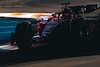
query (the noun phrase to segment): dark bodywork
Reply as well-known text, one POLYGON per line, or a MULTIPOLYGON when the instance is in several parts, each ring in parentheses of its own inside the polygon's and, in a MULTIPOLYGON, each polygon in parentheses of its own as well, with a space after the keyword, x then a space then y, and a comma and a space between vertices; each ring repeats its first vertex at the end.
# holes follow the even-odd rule
MULTIPOLYGON (((35 34, 36 32, 34 28, 34 26, 31 26, 34 24, 30 24, 26 22, 27 23, 19 24, 16 29, 16 30, 15 34, 16 32, 15 36, 17 37, 16 41, 18 46, 22 48, 22 47, 28 48, 27 47, 28 46, 32 44, 36 44, 35 45, 38 43, 54 42, 67 42, 72 41, 70 42, 77 41, 83 42, 86 41, 91 41, 97 39, 95 38, 99 38, 100 34, 99 36, 100 26, 99 28, 100 22, 100 16, 99 16, 96 18, 85 18, 79 15, 79 14, 83 12, 83 10, 85 14, 86 13, 88 13, 100 8, 100 4, 96 4, 92 5, 88 5, 76 6, 70 7, 73 12, 77 15, 78 15, 78 16, 71 19, 67 19, 61 20, 60 21, 59 16, 58 16, 58 20, 56 21, 49 21, 43 29, 44 30, 40 32, 42 33, 38 36, 40 37, 33 37, 38 35, 35 34), (26 25, 22 28, 20 28, 24 25, 22 24, 26 25), (21 29, 25 32, 20 32, 21 30, 21 29), (85 7, 86 9, 86 10, 85 12, 84 9, 85 7), (23 45, 21 44, 24 44, 24 47, 23 45), (26 47, 25 47, 25 45, 27 45, 26 47)), ((63 12, 58 12, 58 14, 59 15, 63 12)))

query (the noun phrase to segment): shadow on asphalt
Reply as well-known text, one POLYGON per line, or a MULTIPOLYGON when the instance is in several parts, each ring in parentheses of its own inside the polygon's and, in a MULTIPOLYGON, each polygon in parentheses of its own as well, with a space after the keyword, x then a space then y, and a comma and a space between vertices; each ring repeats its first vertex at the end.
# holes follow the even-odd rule
POLYGON ((91 42, 85 42, 81 43, 83 42, 77 42, 79 43, 75 42, 71 43, 72 42, 66 42, 68 43, 64 42, 63 43, 61 42, 53 44, 52 44, 39 47, 37 47, 21 51, 20 50, 8 52, 0 53, 0 66, 8 66, 10 65, 23 63, 36 61, 43 60, 49 60, 53 59, 66 58, 72 57, 87 56, 96 55, 100 55, 100 50, 98 45, 99 45, 97 42, 93 43, 94 42, 89 43, 91 42))

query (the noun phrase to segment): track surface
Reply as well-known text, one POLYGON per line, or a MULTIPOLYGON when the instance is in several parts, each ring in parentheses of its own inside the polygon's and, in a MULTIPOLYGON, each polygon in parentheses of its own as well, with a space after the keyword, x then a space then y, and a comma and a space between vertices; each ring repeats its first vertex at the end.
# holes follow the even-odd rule
POLYGON ((99 46, 99 44, 95 42, 95 44, 91 43, 89 43, 85 42, 84 44, 80 43, 70 43, 66 42, 68 43, 56 43, 43 46, 39 47, 33 47, 33 48, 21 51, 20 50, 8 52, 1 52, 0 55, 0 67, 98 67, 100 66, 99 62, 100 64, 100 51, 99 47, 97 48, 94 47, 98 44, 99 46), (80 47, 79 47, 75 45, 80 45, 80 47), (92 46, 87 46, 90 45, 92 46))

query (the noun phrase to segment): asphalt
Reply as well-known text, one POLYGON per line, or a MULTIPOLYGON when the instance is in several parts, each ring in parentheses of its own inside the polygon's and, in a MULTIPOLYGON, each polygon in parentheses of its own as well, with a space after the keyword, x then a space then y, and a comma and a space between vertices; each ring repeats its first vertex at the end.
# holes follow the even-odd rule
POLYGON ((100 64, 100 51, 99 46, 97 47, 99 48, 94 48, 98 43, 92 44, 94 43, 89 43, 85 42, 84 44, 82 43, 75 43, 75 41, 73 45, 73 43, 64 42, 60 42, 58 43, 48 44, 43 46, 35 47, 30 48, 32 49, 20 50, 15 50, 8 52, 0 52, 0 67, 98 67, 100 66, 99 62, 100 64), (76 45, 80 45, 80 47, 78 46, 76 45))

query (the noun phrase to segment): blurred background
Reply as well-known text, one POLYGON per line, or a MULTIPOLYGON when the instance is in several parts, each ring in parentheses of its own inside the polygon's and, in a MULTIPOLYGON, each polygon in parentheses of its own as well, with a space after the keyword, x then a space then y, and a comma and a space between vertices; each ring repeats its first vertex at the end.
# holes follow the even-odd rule
POLYGON ((76 5, 92 4, 95 4, 100 3, 100 0, 0 0, 0 12, 56 12, 61 10, 61 3, 66 2, 71 2, 70 6, 71 4, 71 6, 76 5))

